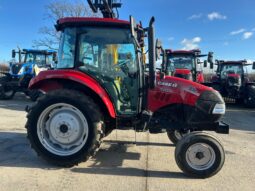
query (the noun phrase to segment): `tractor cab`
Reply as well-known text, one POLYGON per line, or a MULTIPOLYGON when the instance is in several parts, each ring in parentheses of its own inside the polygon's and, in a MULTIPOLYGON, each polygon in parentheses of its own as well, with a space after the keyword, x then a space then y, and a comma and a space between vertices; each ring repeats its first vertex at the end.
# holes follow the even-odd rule
POLYGON ((94 79, 105 89, 106 89, 114 103, 116 110, 118 114, 135 114, 138 112, 139 92, 142 83, 141 79, 142 65, 140 61, 141 54, 136 51, 140 49, 139 48, 134 39, 130 30, 130 22, 115 19, 99 18, 65 18, 59 20, 56 26, 58 30, 62 32, 61 41, 58 56, 58 60, 57 69, 74 69, 85 74, 94 79))
MULTIPOLYGON (((169 73, 169 71, 173 71, 173 75, 176 77, 184 78, 185 79, 200 83, 204 83, 204 79, 202 66, 203 62, 201 62, 199 58, 207 56, 212 53, 210 53, 207 55, 203 55, 199 49, 195 49, 193 50, 188 50, 190 51, 182 50, 176 50, 174 51, 170 50, 166 50, 167 58, 167 65, 166 72, 169 73), (172 69, 170 68, 174 68, 174 72, 172 69)), ((207 65, 207 61, 204 61, 204 67, 208 66, 207 65)))

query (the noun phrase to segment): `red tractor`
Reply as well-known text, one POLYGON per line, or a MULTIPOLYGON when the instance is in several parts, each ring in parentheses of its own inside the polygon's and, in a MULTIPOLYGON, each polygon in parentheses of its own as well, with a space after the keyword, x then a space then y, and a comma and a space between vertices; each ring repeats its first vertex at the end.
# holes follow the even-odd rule
MULTIPOLYGON (((210 51, 208 55, 203 54, 202 55, 200 50, 199 49, 196 49, 192 50, 187 50, 189 51, 183 50, 178 50, 174 51, 170 50, 166 50, 167 57, 166 68, 166 72, 170 73, 171 72, 173 76, 182 78, 193 81, 199 83, 203 83, 205 82, 202 68, 202 63, 199 58, 203 57, 208 56, 208 60, 210 64, 210 68, 213 68, 212 59, 211 60, 213 53, 211 52, 210 51)), ((204 61, 204 67, 207 67, 207 61, 204 61)))
MULTIPOLYGON (((217 66, 216 75, 212 76, 211 82, 211 86, 215 89, 219 91, 223 97, 234 99, 235 99, 237 103, 243 103, 248 107, 254 108, 255 106, 255 83, 251 81, 250 80, 248 76, 248 66, 252 64, 248 64, 246 60, 243 60, 239 61, 217 61, 216 64, 217 66)), ((255 69, 255 63, 253 63, 252 69, 255 69)))
MULTIPOLYGON (((120 5, 105 0, 92 2, 87 0, 94 11, 101 10, 105 18, 63 18, 57 21, 56 29, 62 33, 58 57, 57 70, 43 71, 30 82, 30 89, 40 89, 44 94, 33 107, 27 108, 28 118, 26 126, 28 135, 31 145, 40 156, 49 162, 61 166, 70 167, 86 160, 99 148, 102 138, 106 136, 114 129, 134 129, 138 131, 148 131, 152 133, 160 133, 164 130, 194 131, 209 130, 221 133, 229 133, 229 126, 218 121, 225 112, 225 103, 218 92, 209 87, 179 78, 161 75, 157 75, 155 71, 155 59, 156 55, 154 33, 154 18, 150 19, 149 28, 143 28, 141 24, 137 25, 132 17, 127 21, 115 19, 112 8, 120 5), (149 59, 149 73, 145 72, 144 47, 144 40, 148 35, 149 59)), ((188 175, 203 178, 213 176, 223 167, 225 155, 223 147, 215 137, 206 133, 198 132, 193 132, 184 137, 176 146, 175 158, 179 168, 188 175)))

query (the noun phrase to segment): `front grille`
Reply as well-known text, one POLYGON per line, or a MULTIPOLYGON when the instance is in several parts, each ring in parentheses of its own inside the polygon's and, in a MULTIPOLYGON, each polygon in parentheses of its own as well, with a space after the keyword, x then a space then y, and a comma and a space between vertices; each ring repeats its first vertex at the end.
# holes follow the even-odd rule
POLYGON ((234 77, 228 77, 228 84, 231 85, 240 85, 240 78, 234 77))

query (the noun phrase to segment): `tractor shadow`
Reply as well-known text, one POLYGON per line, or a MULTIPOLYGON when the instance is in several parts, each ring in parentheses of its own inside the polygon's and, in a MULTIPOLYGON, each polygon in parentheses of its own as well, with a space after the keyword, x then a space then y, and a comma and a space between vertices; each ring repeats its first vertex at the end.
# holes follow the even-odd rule
POLYGON ((19 111, 25 111, 26 106, 30 106, 34 103, 32 101, 23 94, 21 93, 16 93, 16 95, 12 98, 14 99, 8 100, 0 100, 0 109, 12 110, 19 111))
MULTIPOLYGON (((128 147, 134 147, 134 144, 128 144, 123 142, 107 141, 104 145, 104 147, 100 149, 94 157, 85 163, 81 163, 79 167, 70 168, 70 171, 74 173, 82 173, 89 174, 121 176, 142 177, 170 178, 187 179, 188 177, 184 176, 184 174, 180 172, 172 172, 164 171, 148 170, 141 168, 146 165, 146 161, 141 164, 141 153, 132 151, 133 152, 128 151, 128 147), (139 168, 127 167, 125 160, 134 161, 139 161, 139 168), (85 167, 80 167, 83 165, 85 167)), ((27 139, 25 133, 19 132, 0 132, 0 167, 27 168, 31 168, 49 170, 54 170, 63 169, 63 168, 54 166, 41 159, 30 147, 29 141, 27 139)), ((145 142, 138 143, 138 145, 150 145, 145 142)), ((159 142, 159 144, 150 143, 157 146, 161 146, 159 142)), ((132 163, 128 165, 133 166, 132 163)))
MULTIPOLYGON (((92 164, 88 165, 87 167, 81 168, 76 167, 71 169, 72 172, 96 175, 124 176, 137 177, 146 177, 165 178, 169 178, 188 179, 183 173, 179 172, 159 171, 143 169, 142 167, 141 168, 127 167, 126 162, 124 165, 123 162, 127 160, 132 161, 137 160, 137 161, 141 159, 141 154, 136 152, 130 152, 126 150, 131 146, 129 142, 111 141, 103 141, 110 146, 104 149, 101 149, 97 152, 96 156, 92 158, 92 164)), ((151 144, 146 142, 139 142, 135 145, 145 146, 151 144)), ((146 159, 143 164, 139 165, 139 166, 146 166, 146 159)), ((155 146, 160 146, 161 143, 158 144, 152 143, 155 146)), ((162 145, 166 147, 166 144, 162 145)))
POLYGON ((59 169, 55 167, 50 165, 37 156, 37 155, 31 148, 28 140, 25 133, 15 132, 0 132, 0 167, 12 167, 31 168, 52 169, 59 169))

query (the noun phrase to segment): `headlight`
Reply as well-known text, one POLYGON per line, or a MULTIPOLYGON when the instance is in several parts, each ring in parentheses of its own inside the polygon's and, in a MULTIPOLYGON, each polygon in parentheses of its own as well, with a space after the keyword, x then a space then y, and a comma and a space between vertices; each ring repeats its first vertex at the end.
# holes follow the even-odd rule
POLYGON ((18 73, 20 75, 24 73, 25 71, 24 67, 22 67, 18 73))
POLYGON ((219 104, 220 103, 216 104, 212 112, 212 114, 225 114, 225 104, 221 103, 219 104))

